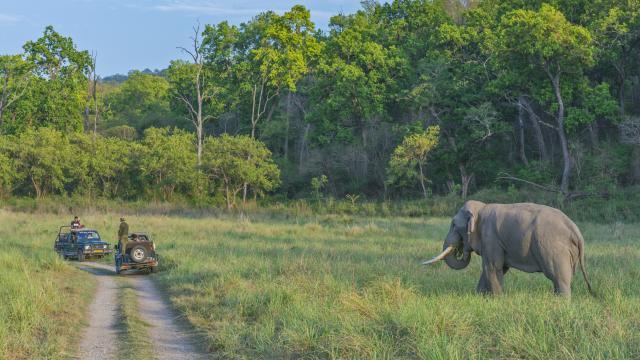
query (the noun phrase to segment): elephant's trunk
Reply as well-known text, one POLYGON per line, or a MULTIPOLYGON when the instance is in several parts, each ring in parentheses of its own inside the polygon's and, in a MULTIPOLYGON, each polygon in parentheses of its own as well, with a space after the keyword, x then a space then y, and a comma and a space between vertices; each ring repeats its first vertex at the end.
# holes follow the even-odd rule
POLYGON ((471 257, 471 251, 466 249, 460 251, 456 251, 450 254, 444 258, 445 261, 448 266, 453 269, 458 270, 466 268, 469 265, 471 257))

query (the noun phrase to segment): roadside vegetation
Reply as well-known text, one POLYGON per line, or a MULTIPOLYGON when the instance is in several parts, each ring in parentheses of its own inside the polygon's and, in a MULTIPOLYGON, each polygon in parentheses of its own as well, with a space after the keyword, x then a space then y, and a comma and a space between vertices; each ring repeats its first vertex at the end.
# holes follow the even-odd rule
POLYGON ((93 295, 94 283, 90 275, 77 269, 59 258, 52 248, 60 221, 51 217, 49 221, 34 222, 32 216, 0 210, 0 310, 0 359, 67 359, 75 355, 79 340, 79 335, 85 321, 86 311, 93 295))

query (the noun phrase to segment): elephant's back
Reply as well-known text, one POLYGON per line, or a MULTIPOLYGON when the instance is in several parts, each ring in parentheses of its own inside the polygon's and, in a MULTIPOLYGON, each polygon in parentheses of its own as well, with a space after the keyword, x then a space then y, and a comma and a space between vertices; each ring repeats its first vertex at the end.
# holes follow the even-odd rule
POLYGON ((575 241, 581 241, 582 237, 576 225, 561 211, 552 207, 531 203, 516 203, 514 204, 490 204, 484 209, 486 215, 494 220, 497 233, 502 235, 501 240, 504 248, 520 266, 514 266, 525 271, 542 271, 538 268, 541 259, 547 258, 554 253, 569 253, 572 257, 578 254, 575 241))
POLYGON ((567 235, 576 233, 580 234, 579 230, 573 221, 565 214, 560 210, 549 206, 532 203, 516 203, 512 204, 488 204, 484 209, 491 213, 497 223, 510 224, 514 224, 520 231, 533 231, 540 234, 541 230, 552 234, 567 235))

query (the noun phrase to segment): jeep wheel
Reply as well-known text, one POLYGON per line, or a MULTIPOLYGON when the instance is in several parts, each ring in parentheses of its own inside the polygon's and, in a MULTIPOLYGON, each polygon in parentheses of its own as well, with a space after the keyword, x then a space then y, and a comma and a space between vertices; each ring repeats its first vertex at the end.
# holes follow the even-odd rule
POLYGON ((130 252, 130 257, 133 262, 140 263, 144 261, 147 257, 147 252, 146 248, 142 245, 137 245, 132 248, 130 252))
POLYGON ((85 260, 85 256, 83 251, 79 249, 77 258, 79 262, 83 262, 85 260))

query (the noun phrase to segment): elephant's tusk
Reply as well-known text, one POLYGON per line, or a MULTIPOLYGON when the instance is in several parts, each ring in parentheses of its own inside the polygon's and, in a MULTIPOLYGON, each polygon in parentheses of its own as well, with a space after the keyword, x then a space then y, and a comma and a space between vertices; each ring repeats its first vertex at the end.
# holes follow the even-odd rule
POLYGON ((455 247, 451 246, 450 246, 442 252, 442 253, 430 260, 426 261, 423 262, 422 265, 428 265, 442 260, 448 255, 454 251, 455 251, 455 247))

